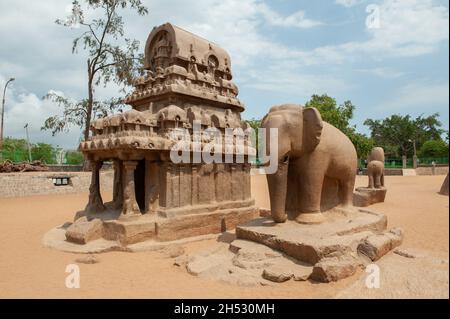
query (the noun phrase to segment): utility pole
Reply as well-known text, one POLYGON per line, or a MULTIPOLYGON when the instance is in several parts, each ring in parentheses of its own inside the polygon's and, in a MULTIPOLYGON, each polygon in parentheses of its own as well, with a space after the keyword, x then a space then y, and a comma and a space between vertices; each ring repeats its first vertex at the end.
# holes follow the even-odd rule
POLYGON ((27 124, 23 127, 26 129, 27 145, 28 149, 29 160, 30 164, 32 160, 31 152, 29 136, 28 125, 28 123, 25 123, 27 124))
MULTIPOLYGON (((10 78, 6 83, 4 87, 3 93, 2 106, 1 119, 0 138, 0 151, 2 150, 3 144, 3 137, 4 119, 5 100, 6 91, 8 84, 15 80, 15 78, 10 78)), ((1 152, 0 154, 1 156, 1 152)))

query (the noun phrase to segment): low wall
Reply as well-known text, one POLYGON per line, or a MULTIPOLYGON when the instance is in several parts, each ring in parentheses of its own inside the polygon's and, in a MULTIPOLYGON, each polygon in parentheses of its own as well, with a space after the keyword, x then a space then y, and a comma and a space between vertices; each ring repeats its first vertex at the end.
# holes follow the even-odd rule
MULTIPOLYGON (((0 197, 20 197, 32 195, 55 194, 62 194, 88 192, 91 179, 91 172, 73 172, 69 173, 61 172, 25 172, 23 173, 4 173, 0 174, 0 197), (69 178, 69 185, 54 185, 54 179, 58 178, 69 178)), ((102 170, 100 178, 102 190, 111 191, 112 189, 114 172, 111 170, 102 170)))
MULTIPOLYGON (((402 176, 403 174, 403 172, 401 168, 385 168, 384 175, 387 176, 402 176)), ((363 170, 363 175, 367 175, 367 170, 365 167, 363 170)))
POLYGON ((433 168, 432 166, 420 166, 416 168, 416 174, 419 175, 444 175, 448 174, 449 170, 449 167, 447 166, 437 166, 433 168))
MULTIPOLYGON (((385 171, 385 175, 388 176, 402 176, 403 174, 402 169, 400 168, 386 168, 385 171)), ((264 174, 264 169, 262 168, 252 167, 251 172, 252 175, 260 175, 264 174)), ((367 169, 365 168, 364 167, 361 173, 358 169, 356 174, 359 175, 367 175, 367 169)))
MULTIPOLYGON (((47 166, 50 172, 82 172, 83 170, 83 165, 77 165, 57 164, 48 164, 47 166)), ((112 165, 109 163, 104 163, 102 167, 102 169, 112 169, 112 165)))

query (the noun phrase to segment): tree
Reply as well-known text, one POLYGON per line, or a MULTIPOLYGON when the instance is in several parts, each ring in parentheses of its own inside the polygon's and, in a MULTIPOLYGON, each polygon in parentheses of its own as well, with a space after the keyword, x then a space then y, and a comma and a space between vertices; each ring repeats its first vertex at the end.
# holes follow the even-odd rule
POLYGON ((311 99, 305 105, 305 107, 315 107, 319 111, 321 115, 323 120, 329 123, 345 133, 345 132, 350 126, 349 121, 353 118, 353 114, 355 107, 350 100, 345 101, 342 105, 338 106, 335 99, 325 94, 321 95, 312 95, 311 99))
MULTIPOLYGON (((28 150, 28 145, 26 139, 18 139, 7 137, 4 141, 4 146, 3 151, 4 155, 3 158, 8 159, 14 162, 22 162, 29 161, 28 150)), ((31 154, 32 160, 40 160, 48 164, 52 164, 56 163, 56 159, 57 149, 50 144, 42 143, 39 143, 30 145, 31 149, 31 154)))
POLYGON ((24 139, 17 139, 9 137, 6 137, 3 142, 3 146, 1 151, 2 155, 2 160, 10 160, 14 162, 19 162, 28 161, 28 150, 27 141, 24 139))
POLYGON ((377 145, 385 146, 397 149, 397 155, 412 155, 414 142, 417 148, 421 147, 426 140, 441 140, 441 135, 443 131, 441 128, 442 123, 438 120, 439 114, 435 113, 427 117, 419 116, 414 119, 409 115, 404 116, 400 115, 393 115, 382 120, 367 119, 364 124, 370 127, 372 137, 377 145))
POLYGON ((80 45, 88 53, 87 64, 87 98, 77 101, 73 100, 55 92, 50 92, 44 97, 55 102, 65 109, 62 116, 55 115, 47 118, 42 128, 44 130, 51 130, 53 135, 59 132, 67 130, 72 125, 83 128, 84 140, 88 139, 90 123, 95 117, 104 116, 123 107, 122 100, 118 98, 111 99, 107 101, 99 101, 95 99, 95 87, 101 84, 105 86, 112 81, 121 87, 124 93, 127 86, 131 85, 135 76, 143 72, 142 66, 143 54, 136 54, 139 47, 139 41, 124 38, 123 18, 118 13, 120 9, 130 8, 137 11, 140 16, 148 13, 147 7, 143 6, 140 0, 86 0, 86 7, 82 8, 78 0, 72 2, 72 13, 65 20, 57 19, 55 23, 68 27, 80 26, 85 30, 73 42, 72 53, 76 53, 80 45), (89 21, 85 19, 85 11, 96 11, 96 17, 89 21))
POLYGON ((66 162, 66 164, 73 165, 80 165, 83 163, 84 159, 84 157, 82 153, 78 151, 68 151, 65 156, 66 162))
POLYGON ((31 156, 33 160, 38 160, 43 162, 47 164, 55 164, 56 162, 57 150, 53 145, 45 143, 38 143, 31 146, 31 156))
POLYGON ((253 118, 249 120, 245 120, 245 122, 253 129, 252 134, 254 134, 254 136, 252 136, 252 140, 254 140, 256 145, 253 146, 256 148, 256 160, 258 164, 258 160, 259 142, 259 138, 258 136, 259 128, 261 125, 261 121, 262 120, 253 118))
POLYGON ((449 145, 442 140, 431 140, 424 142, 419 151, 420 158, 421 157, 428 157, 430 158, 435 157, 433 158, 440 157, 448 157, 449 147, 449 145))
POLYGON ((356 149, 358 158, 365 158, 373 147, 374 145, 374 141, 365 135, 357 132, 355 126, 350 126, 350 121, 353 117, 353 114, 355 107, 350 100, 345 101, 342 105, 338 106, 335 99, 325 94, 321 95, 312 95, 311 99, 305 105, 305 107, 315 107, 320 113, 323 120, 329 123, 337 128, 347 135, 354 145, 356 149))
POLYGON ((374 140, 361 133, 356 132, 356 130, 348 130, 346 134, 348 134, 347 135, 354 145, 357 152, 357 155, 359 159, 365 159, 375 145, 375 144, 374 140))

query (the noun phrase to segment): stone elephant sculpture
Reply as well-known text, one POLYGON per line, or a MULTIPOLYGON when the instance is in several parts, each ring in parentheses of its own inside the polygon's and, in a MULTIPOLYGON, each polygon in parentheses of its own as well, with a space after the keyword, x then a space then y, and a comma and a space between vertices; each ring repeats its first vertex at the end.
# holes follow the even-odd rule
MULTIPOLYGON (((285 222, 288 217, 300 223, 320 223, 325 219, 321 211, 321 201, 324 201, 323 194, 333 187, 336 189, 337 204, 345 207, 352 206, 353 193, 357 164, 357 154, 354 146, 348 138, 339 130, 328 123, 323 121, 319 112, 316 108, 305 108, 298 105, 286 104, 271 108, 268 114, 262 120, 261 127, 266 129, 273 128, 278 128, 278 169, 276 173, 267 175, 271 207, 271 216, 276 223, 285 222)), ((270 150, 270 139, 266 145, 268 153, 270 150)))
POLYGON ((376 161, 380 161, 384 163, 385 159, 384 150, 382 147, 373 147, 371 151, 368 156, 368 162, 376 160, 376 161))
POLYGON ((379 147, 374 147, 369 154, 368 158, 367 171, 369 182, 368 188, 379 188, 384 187, 384 165, 385 157, 383 148, 379 147))
POLYGON ((368 188, 379 188, 384 187, 384 162, 379 161, 377 160, 373 160, 368 163, 367 168, 367 172, 369 179, 369 183, 368 188))

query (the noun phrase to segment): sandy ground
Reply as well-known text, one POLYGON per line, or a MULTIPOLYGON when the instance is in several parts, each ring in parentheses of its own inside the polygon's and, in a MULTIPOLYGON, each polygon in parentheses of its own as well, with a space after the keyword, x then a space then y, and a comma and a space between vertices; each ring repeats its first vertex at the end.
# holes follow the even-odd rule
MULTIPOLYGON (((343 280, 336 283, 322 284, 290 281, 272 286, 250 287, 241 287, 206 279, 194 277, 181 268, 174 266, 172 259, 157 251, 135 253, 111 252, 98 255, 100 262, 96 264, 80 264, 81 286, 78 290, 65 288, 66 266, 75 262, 80 255, 51 250, 41 245, 42 236, 50 229, 67 221, 71 221, 75 212, 83 208, 87 201, 87 193, 66 195, 36 196, 21 198, 0 198, 0 297, 5 298, 147 298, 296 298, 333 297, 355 284, 358 279, 358 275, 343 280)), ((436 194, 445 176, 423 176, 401 177, 389 176, 385 178, 388 191, 385 203, 374 205, 370 208, 388 215, 389 227, 402 227, 405 232, 405 239, 402 247, 410 247, 427 251, 434 255, 448 259, 449 239, 449 197, 436 194)), ((258 206, 263 207, 270 207, 265 176, 252 176, 252 191, 258 206)), ((216 240, 207 240, 184 245, 186 252, 192 252, 210 247, 216 244, 216 240)), ((357 177, 357 186, 365 185, 368 177, 357 177)), ((110 200, 111 194, 103 194, 104 200, 110 200)))

